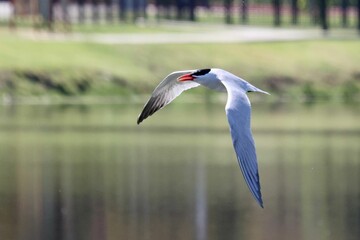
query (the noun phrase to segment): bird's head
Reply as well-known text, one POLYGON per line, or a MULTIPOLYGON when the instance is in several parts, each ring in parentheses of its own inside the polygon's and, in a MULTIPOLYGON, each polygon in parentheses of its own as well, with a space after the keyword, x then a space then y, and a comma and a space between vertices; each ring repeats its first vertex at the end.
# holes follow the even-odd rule
POLYGON ((198 69, 193 72, 186 74, 183 75, 177 78, 177 79, 179 82, 192 81, 200 80, 201 79, 211 77, 211 69, 198 69))
MULTIPOLYGON (((266 94, 270 94, 269 93, 258 88, 252 85, 246 81, 236 76, 231 73, 224 70, 215 68, 210 68, 212 69, 199 69, 189 73, 182 75, 176 79, 180 82, 190 81, 194 81, 206 86, 208 86, 215 82, 223 82, 223 81, 236 83, 236 86, 242 89, 245 93, 248 92, 258 92, 266 94)), ((212 88, 214 87, 209 87, 212 88)))

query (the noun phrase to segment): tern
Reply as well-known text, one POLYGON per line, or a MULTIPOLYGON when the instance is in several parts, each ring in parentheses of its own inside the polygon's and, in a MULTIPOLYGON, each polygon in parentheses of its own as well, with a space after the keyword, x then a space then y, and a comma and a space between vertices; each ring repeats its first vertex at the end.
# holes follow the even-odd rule
POLYGON ((263 203, 260 184, 255 146, 251 130, 251 105, 246 93, 251 92, 257 92, 270 94, 258 88, 257 88, 241 78, 227 71, 215 67, 210 69, 186 70, 170 73, 155 89, 143 109, 137 120, 137 124, 139 124, 148 117, 171 102, 184 91, 201 85, 214 90, 222 92, 227 92, 228 96, 225 111, 227 116, 234 149, 242 173, 251 193, 259 205, 263 208, 263 203))

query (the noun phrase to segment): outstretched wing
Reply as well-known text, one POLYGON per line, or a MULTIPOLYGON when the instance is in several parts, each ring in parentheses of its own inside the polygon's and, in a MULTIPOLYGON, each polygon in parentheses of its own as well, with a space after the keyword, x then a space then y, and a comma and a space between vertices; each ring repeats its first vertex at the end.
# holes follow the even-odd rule
POLYGON ((196 87, 200 85, 193 81, 182 81, 180 82, 176 79, 181 76, 195 71, 196 70, 185 70, 181 71, 174 72, 170 74, 156 87, 147 103, 145 105, 142 111, 137 120, 137 124, 139 124, 145 119, 150 116, 154 113, 168 104, 172 101, 184 91, 196 87))
POLYGON ((226 106, 226 112, 230 128, 233 144, 237 157, 238 162, 243 175, 248 186, 252 194, 261 207, 263 207, 263 205, 258 169, 257 159, 254 140, 252 136, 250 120, 251 120, 251 107, 250 102, 245 92, 239 88, 232 82, 222 82, 226 88, 228 93, 228 98, 226 106))

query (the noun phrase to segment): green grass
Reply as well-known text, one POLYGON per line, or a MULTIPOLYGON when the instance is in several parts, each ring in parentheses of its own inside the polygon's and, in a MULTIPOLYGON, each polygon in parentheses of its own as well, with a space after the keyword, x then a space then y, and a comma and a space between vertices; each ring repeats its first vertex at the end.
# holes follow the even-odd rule
MULTIPOLYGON (((152 45, 106 45, 90 43, 61 42, 49 41, 34 41, 18 37, 7 32, 0 32, 0 83, 5 81, 7 76, 11 76, 18 87, 20 81, 24 81, 24 71, 35 74, 40 73, 55 81, 69 86, 83 79, 88 79, 91 86, 86 93, 106 95, 122 94, 124 87, 139 93, 149 92, 166 74, 175 70, 214 67, 226 69, 259 86, 279 94, 301 91, 310 93, 325 93, 330 90, 332 95, 341 95, 344 86, 359 86, 360 43, 356 40, 341 41, 337 40, 329 40, 284 42, 225 44, 174 44, 152 45), (105 81, 111 79, 116 81, 105 81)), ((33 84, 22 87, 21 95, 38 95, 47 94, 46 88, 32 92, 33 84)), ((0 91, 5 92, 6 88, 0 86, 0 91)), ((70 95, 78 94, 75 90, 70 95)), ((347 92, 353 95, 352 90, 347 92)))

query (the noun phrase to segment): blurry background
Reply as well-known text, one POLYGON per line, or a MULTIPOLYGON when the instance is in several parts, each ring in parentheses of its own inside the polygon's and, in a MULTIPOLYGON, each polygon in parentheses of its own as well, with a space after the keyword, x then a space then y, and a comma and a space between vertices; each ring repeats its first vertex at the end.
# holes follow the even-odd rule
POLYGON ((67 239, 135 239, 197 239, 360 239, 360 233, 360 45, 359 41, 360 19, 360 2, 353 0, 272 0, 221 1, 217 0, 87 0, 76 1, 64 0, 0 0, 0 239, 67 239), (186 92, 171 104, 137 127, 136 119, 155 86, 171 71, 196 68, 223 67, 272 95, 249 94, 253 107, 252 126, 257 149, 260 175, 265 208, 258 207, 246 186, 236 160, 224 110, 226 95, 199 88, 186 92))
POLYGON ((241 1, 233 0, 1 0, 1 19, 16 25, 20 22, 27 25, 50 25, 59 24, 70 25, 78 23, 112 23, 120 21, 125 22, 134 22, 154 20, 184 20, 196 22, 223 22, 228 24, 235 23, 258 25, 269 25, 320 26, 326 29, 330 26, 360 28, 358 21, 359 4, 357 0, 291 0, 287 1, 277 0, 245 0, 241 1))

